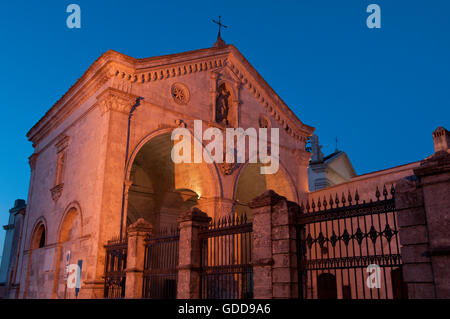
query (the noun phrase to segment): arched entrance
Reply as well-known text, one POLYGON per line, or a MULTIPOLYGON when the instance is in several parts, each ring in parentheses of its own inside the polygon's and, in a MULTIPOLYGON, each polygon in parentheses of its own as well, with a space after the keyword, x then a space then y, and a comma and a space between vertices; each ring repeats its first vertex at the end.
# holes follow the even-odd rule
POLYGON ((267 174, 265 175, 260 173, 260 169, 263 164, 259 163, 249 163, 241 169, 235 185, 235 189, 234 198, 236 203, 235 208, 236 213, 241 216, 245 213, 248 219, 252 219, 251 209, 247 206, 249 202, 269 189, 273 190, 280 195, 284 196, 291 201, 297 201, 297 197, 293 183, 280 163, 280 168, 276 174, 267 174))
POLYGON ((29 298, 33 299, 38 298, 48 298, 49 296, 45 288, 48 288, 48 280, 46 280, 45 273, 49 265, 47 261, 48 259, 46 248, 48 244, 48 229, 44 219, 40 218, 33 228, 31 239, 29 246, 30 250, 29 249, 28 263, 27 276, 24 294, 24 298, 29 298))
MULTIPOLYGON (((127 227, 141 217, 152 224, 155 234, 163 229, 176 227, 176 220, 179 214, 194 206, 198 206, 201 201, 217 196, 217 178, 213 177, 211 164, 203 163, 186 163, 176 164, 172 161, 171 154, 174 143, 171 139, 170 131, 162 132, 151 137, 143 142, 135 155, 131 166, 129 179, 133 182, 128 191, 127 218, 127 227)), ((212 216, 212 212, 206 212, 212 216)))
POLYGON ((82 227, 82 220, 81 211, 77 203, 71 203, 65 213, 62 219, 59 231, 57 250, 57 261, 55 277, 54 297, 58 298, 71 299, 77 298, 76 297, 74 289, 67 289, 66 278, 66 267, 70 264, 76 264, 86 258, 85 253, 87 252, 81 247, 82 227))

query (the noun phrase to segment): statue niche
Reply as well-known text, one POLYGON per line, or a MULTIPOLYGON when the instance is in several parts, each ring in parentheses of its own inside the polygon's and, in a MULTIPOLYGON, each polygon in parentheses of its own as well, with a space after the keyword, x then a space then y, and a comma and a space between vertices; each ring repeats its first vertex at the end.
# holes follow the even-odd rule
POLYGON ((231 92, 226 88, 225 82, 218 87, 218 88, 216 96, 216 111, 215 118, 216 122, 221 124, 228 125, 229 125, 230 121, 229 115, 232 102, 231 92))

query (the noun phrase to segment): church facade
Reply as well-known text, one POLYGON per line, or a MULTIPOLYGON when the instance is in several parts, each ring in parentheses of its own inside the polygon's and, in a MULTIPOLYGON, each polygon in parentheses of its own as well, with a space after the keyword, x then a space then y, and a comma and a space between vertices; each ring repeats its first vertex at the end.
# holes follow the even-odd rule
MULTIPOLYGON (((283 298, 436 298, 450 296, 448 280, 448 219, 450 203, 450 132, 440 127, 433 134, 436 153, 422 161, 358 176, 344 152, 324 157, 311 128, 297 117, 234 46, 225 44, 219 35, 214 47, 153 58, 136 59, 114 51, 103 53, 67 92, 28 132, 27 137, 33 144, 34 152, 29 158, 31 176, 27 202, 15 202, 22 208, 11 210, 17 217, 8 225, 12 259, 2 265, 2 277, 9 277, 2 289, 9 298, 283 298), (230 129, 244 129, 245 150, 240 161, 174 161, 175 138, 172 133, 182 128, 194 137, 182 154, 193 159, 199 149, 204 158, 217 153, 208 148, 206 132, 211 129, 225 136, 230 129), (271 135, 263 146, 279 164, 274 174, 261 174, 268 162, 253 160, 251 129, 277 130, 278 140, 271 135), (383 287, 367 286, 366 266, 381 266, 383 287), (74 264, 78 269, 75 288, 69 285, 74 264), (310 153, 306 145, 310 137, 315 149, 310 153)), ((239 149, 232 149, 233 154, 239 156, 239 149)))
POLYGON ((219 41, 212 48, 147 59, 137 59, 112 51, 104 53, 27 134, 36 151, 30 158, 31 178, 20 265, 20 275, 11 294, 21 298, 63 298, 65 293, 64 275, 67 254, 70 250, 70 261, 83 260, 81 298, 103 297, 104 245, 140 218, 150 222, 155 229, 173 227, 179 214, 195 205, 214 219, 233 214, 250 214, 248 202, 269 188, 297 203, 307 191, 307 168, 310 154, 305 151, 305 144, 314 129, 300 121, 235 47, 219 41), (184 127, 193 132, 193 120, 202 120, 203 130, 213 126, 223 131, 227 128, 280 128, 280 167, 277 173, 270 175, 259 175, 260 163, 212 163, 174 164, 170 156, 173 144, 171 133, 175 128, 184 127))

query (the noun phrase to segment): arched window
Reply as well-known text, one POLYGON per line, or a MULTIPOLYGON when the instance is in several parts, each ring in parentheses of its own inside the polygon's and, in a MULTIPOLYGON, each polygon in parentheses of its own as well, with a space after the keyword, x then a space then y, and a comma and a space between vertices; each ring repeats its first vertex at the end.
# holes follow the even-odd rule
POLYGON ((35 233, 33 237, 32 246, 31 248, 34 249, 38 249, 44 247, 46 244, 46 232, 44 224, 41 223, 36 229, 35 233))

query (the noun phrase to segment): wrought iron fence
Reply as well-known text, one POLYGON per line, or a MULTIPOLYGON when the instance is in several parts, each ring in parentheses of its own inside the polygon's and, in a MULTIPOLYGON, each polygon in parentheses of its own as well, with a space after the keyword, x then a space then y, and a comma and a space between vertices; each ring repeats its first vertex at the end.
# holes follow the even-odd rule
POLYGON ((349 191, 348 195, 326 197, 301 206, 301 212, 298 222, 298 248, 299 278, 301 282, 299 296, 305 298, 374 299, 390 299, 405 298, 407 294, 402 278, 401 268, 402 264, 395 206, 393 185, 389 193, 384 185, 382 195, 377 187, 375 194, 376 200, 368 202, 364 201, 360 203, 358 192, 352 197, 349 191))
POLYGON ((203 229, 199 234, 201 242, 201 285, 200 290, 202 299, 247 299, 253 297, 253 272, 251 262, 251 246, 252 224, 247 222, 246 216, 240 218, 236 216, 220 219, 217 222, 211 221, 207 228, 203 229))
POLYGON ((125 298, 126 269, 127 253, 127 240, 126 238, 121 241, 118 239, 109 240, 107 245, 105 245, 106 252, 105 271, 104 298, 125 298))
POLYGON ((156 236, 151 236, 146 239, 146 243, 144 263, 143 297, 155 299, 175 299, 177 291, 177 272, 179 248, 179 229, 173 229, 171 230, 164 230, 156 236))

